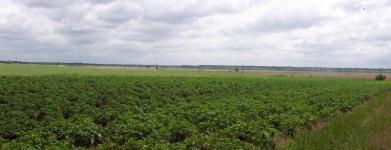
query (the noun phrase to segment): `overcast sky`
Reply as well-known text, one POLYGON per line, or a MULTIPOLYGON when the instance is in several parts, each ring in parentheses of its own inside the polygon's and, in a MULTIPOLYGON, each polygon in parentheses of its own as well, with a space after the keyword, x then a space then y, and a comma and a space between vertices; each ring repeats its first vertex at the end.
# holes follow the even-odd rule
POLYGON ((196 65, 203 64, 226 65, 310 66, 329 67, 380 67, 391 68, 391 0, 297 0, 293 1, 281 0, 0 0, 0 60, 42 61, 81 62, 93 62, 94 56, 97 63, 148 64, 169 64, 178 65, 187 64, 196 65))

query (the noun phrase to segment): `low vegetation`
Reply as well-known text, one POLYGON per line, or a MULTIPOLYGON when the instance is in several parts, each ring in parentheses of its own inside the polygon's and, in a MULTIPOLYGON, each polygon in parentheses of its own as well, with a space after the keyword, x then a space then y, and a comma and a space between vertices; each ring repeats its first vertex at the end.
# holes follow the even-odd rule
POLYGON ((337 117, 328 122, 324 127, 317 131, 307 134, 302 137, 293 140, 289 142, 283 147, 281 149, 301 150, 306 149, 366 149, 381 150, 387 150, 391 149, 391 108, 391 93, 388 92, 372 99, 367 103, 356 108, 351 112, 337 117))
POLYGON ((381 81, 386 79, 386 76, 382 74, 380 74, 376 76, 376 80, 381 80, 381 81))
POLYGON ((276 144, 275 137, 293 137, 300 133, 301 129, 312 128, 314 124, 320 120, 334 116, 341 112, 348 112, 355 106, 362 103, 386 90, 391 88, 389 82, 383 82, 356 80, 345 80, 310 78, 264 77, 260 78, 234 77, 219 78, 215 77, 140 77, 56 75, 52 76, 0 76, 0 149, 82 149, 86 148, 109 149, 245 149, 274 148, 276 144))

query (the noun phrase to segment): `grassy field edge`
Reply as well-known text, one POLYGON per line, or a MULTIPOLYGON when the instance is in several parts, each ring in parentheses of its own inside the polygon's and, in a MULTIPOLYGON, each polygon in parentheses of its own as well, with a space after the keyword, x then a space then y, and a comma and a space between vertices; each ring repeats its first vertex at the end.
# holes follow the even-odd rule
POLYGON ((375 97, 366 104, 357 107, 353 111, 337 117, 325 124, 323 128, 289 141, 278 149, 305 149, 309 150, 316 149, 391 149, 391 108, 391 91, 388 91, 380 96, 375 97))

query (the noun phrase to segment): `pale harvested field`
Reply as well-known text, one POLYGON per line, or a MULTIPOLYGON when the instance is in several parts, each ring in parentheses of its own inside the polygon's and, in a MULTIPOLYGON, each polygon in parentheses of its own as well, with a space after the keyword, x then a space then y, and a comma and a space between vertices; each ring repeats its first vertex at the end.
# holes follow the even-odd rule
POLYGON ((381 74, 385 75, 387 80, 391 80, 391 73, 377 73, 357 72, 330 72, 312 71, 244 71, 246 72, 250 72, 255 73, 259 75, 268 75, 275 76, 273 75, 285 76, 304 77, 326 77, 339 78, 343 78, 364 79, 368 79, 370 80, 375 79, 376 75, 381 74))

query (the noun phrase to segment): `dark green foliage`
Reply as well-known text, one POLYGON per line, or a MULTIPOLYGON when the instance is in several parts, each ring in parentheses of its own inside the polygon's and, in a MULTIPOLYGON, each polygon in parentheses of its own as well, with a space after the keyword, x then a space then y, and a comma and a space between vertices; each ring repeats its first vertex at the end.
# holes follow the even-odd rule
POLYGON ((380 80, 381 81, 386 79, 386 76, 382 74, 380 74, 375 77, 376 80, 380 80))
POLYGON ((226 129, 228 131, 225 131, 226 133, 227 134, 233 138, 239 139, 241 141, 253 144, 258 146, 265 147, 274 147, 275 145, 274 141, 272 139, 278 132, 276 129, 268 127, 268 124, 263 122, 257 121, 253 121, 249 122, 242 122, 234 125, 226 129))
POLYGON ((294 136, 303 128, 307 128, 320 119, 330 117, 339 112, 350 111, 354 106, 391 87, 390 83, 382 82, 351 80, 341 80, 306 78, 250 78, 242 77, 238 78, 188 77, 127 77, 95 76, 75 77, 67 76, 13 77, 1 76, 0 81, 0 149, 82 149, 86 148, 109 149, 248 149, 273 148, 276 144, 273 140, 276 136, 294 136))

